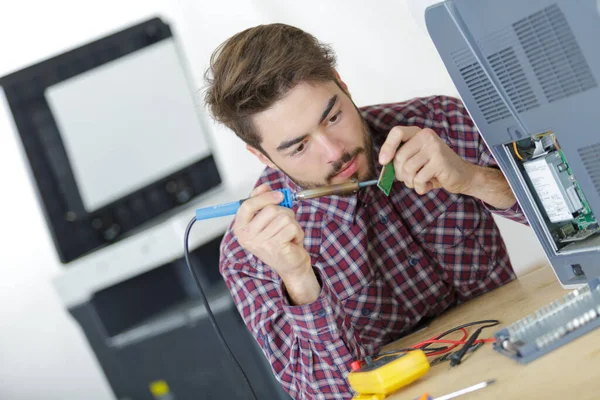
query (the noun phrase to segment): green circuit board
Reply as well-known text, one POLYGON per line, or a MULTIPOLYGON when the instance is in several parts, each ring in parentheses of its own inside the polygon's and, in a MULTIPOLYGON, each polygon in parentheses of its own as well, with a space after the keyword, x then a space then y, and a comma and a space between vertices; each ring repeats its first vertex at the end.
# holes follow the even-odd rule
POLYGON ((379 189, 383 191, 388 197, 395 179, 395 171, 394 166, 392 162, 390 162, 382 168, 378 181, 377 185, 379 189))
MULTIPOLYGON (((580 214, 572 221, 577 225, 580 230, 586 230, 588 226, 593 224, 597 224, 597 221, 577 181, 574 181, 573 183, 583 206, 583 208, 580 212, 580 214)), ((558 152, 561 158, 562 162, 566 165, 569 175, 574 176, 563 152, 559 148, 558 152)))

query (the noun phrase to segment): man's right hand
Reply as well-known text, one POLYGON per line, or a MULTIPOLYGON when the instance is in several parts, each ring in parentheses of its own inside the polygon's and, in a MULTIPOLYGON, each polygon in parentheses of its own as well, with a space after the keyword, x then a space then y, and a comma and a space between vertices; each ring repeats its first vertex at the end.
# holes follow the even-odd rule
POLYGON ((292 210, 278 205, 283 199, 283 194, 278 191, 271 191, 266 183, 254 189, 250 198, 243 202, 237 213, 233 229, 241 246, 254 255, 278 274, 285 284, 291 299, 296 304, 305 304, 315 300, 320 292, 320 287, 312 268, 309 254, 303 246, 304 234, 302 229, 296 220, 292 210))

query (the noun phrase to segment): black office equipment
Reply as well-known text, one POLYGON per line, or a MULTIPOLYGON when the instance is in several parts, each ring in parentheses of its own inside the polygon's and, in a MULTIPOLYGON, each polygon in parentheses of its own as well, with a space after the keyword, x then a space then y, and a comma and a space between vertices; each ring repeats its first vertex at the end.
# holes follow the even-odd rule
MULTIPOLYGON (((117 400, 247 399, 248 393, 235 367, 224 355, 184 262, 182 241, 185 226, 178 227, 178 216, 188 217, 198 205, 241 195, 224 187, 202 117, 201 106, 194 100, 198 90, 191 83, 182 54, 170 25, 159 18, 153 18, 0 78, 0 95, 9 107, 58 257, 66 269, 53 282, 64 305, 81 328, 95 354, 117 400)), ((267 360, 243 322, 218 271, 219 243, 230 221, 225 219, 203 227, 190 243, 191 254, 220 327, 259 396, 266 399, 290 399, 275 378, 267 360)))

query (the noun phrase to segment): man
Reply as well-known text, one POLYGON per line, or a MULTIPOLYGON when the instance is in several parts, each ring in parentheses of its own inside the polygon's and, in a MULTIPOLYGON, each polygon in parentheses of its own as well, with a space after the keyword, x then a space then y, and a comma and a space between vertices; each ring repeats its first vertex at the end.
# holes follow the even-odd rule
POLYGON ((241 206, 221 245, 220 271, 247 326, 266 355, 278 380, 292 397, 302 399, 345 399, 353 397, 346 378, 351 362, 376 353, 383 345, 396 339, 424 318, 438 315, 448 308, 515 279, 503 241, 490 213, 525 222, 514 196, 460 101, 442 96, 419 98, 399 103, 356 108, 347 86, 336 72, 334 52, 310 35, 292 26, 274 24, 255 27, 234 35, 214 52, 207 75, 209 84, 206 100, 213 116, 234 131, 266 168, 250 198, 241 206), (374 179, 386 163, 394 162, 397 178, 389 198, 373 185, 352 196, 331 196, 299 202, 291 210, 278 206, 283 196, 275 189, 288 188, 294 191, 353 180, 374 179))

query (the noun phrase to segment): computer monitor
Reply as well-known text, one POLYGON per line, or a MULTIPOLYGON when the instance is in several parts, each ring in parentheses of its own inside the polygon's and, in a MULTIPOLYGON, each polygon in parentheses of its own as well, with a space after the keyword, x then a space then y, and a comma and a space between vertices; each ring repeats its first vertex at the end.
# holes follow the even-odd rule
POLYGON ((425 13, 427 29, 470 115, 506 177, 560 282, 565 288, 578 286, 600 275, 600 132, 597 121, 600 110, 600 53, 598 43, 600 36, 600 0, 449 0, 430 6, 425 13))
POLYGON ((30 169, 60 261, 67 263, 125 238, 220 184, 221 180, 196 99, 197 91, 191 83, 176 42, 169 26, 157 17, 0 78, 0 82, 29 162, 30 169))

